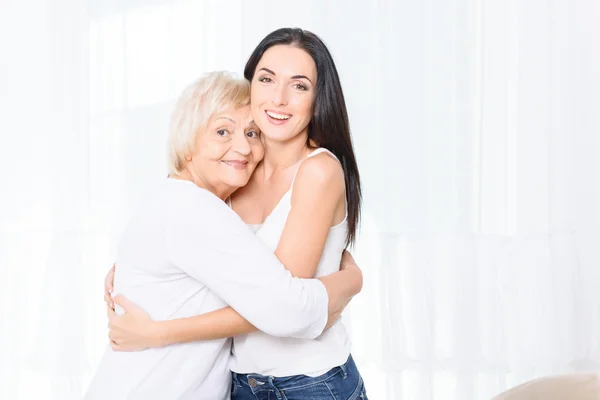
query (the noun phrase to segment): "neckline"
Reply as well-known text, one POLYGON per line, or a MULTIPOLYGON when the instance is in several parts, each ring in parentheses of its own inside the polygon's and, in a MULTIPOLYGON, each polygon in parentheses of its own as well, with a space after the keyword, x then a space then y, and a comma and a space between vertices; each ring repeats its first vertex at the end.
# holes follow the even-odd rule
MULTIPOLYGON (((280 206, 285 198, 291 193, 293 185, 293 182, 290 187, 281 197, 274 208, 271 211, 265 218, 262 223, 258 224, 250 224, 253 225, 259 225, 264 226, 270 218, 280 206)), ((291 204, 291 199, 290 201, 290 206, 291 204)))
MULTIPOLYGON (((277 209, 279 208, 283 201, 292 191, 295 180, 298 172, 303 162, 314 155, 324 152, 329 152, 326 148, 318 147, 312 151, 301 160, 295 172, 290 186, 286 192, 281 196, 279 200, 269 214, 265 218, 261 224, 249 224, 252 225, 259 225, 264 226, 277 209)), ((291 205, 291 199, 290 202, 290 207, 291 205)))

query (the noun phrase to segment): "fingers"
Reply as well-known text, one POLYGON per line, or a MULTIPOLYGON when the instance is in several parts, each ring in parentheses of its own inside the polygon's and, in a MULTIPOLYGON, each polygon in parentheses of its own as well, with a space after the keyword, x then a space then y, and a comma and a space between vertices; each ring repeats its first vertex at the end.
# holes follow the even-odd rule
POLYGON ((115 272, 114 269, 111 269, 106 276, 105 279, 104 286, 105 284, 105 292, 108 293, 112 292, 114 289, 114 276, 115 272))
POLYGON ((118 294, 116 295, 112 298, 114 302, 114 303, 120 305, 125 311, 126 313, 131 307, 131 302, 130 302, 123 296, 118 294))
MULTIPOLYGON (((123 347, 117 343, 116 338, 112 329, 113 327, 112 322, 109 321, 108 326, 109 330, 108 335, 109 343, 111 347, 114 351, 124 351, 123 347)), ((108 312, 112 312, 114 316, 114 313, 110 308, 108 312)))
POLYGON ((120 352, 133 352, 145 350, 143 348, 139 348, 123 346, 118 343, 109 336, 109 343, 112 349, 112 350, 120 352))
POLYGON ((104 300, 106 304, 108 308, 109 307, 114 310, 114 303, 111 295, 109 293, 104 295, 104 300))
POLYGON ((351 254, 346 250, 345 249, 342 255, 340 266, 340 270, 343 270, 351 266, 357 265, 356 264, 351 254))
POLYGON ((120 350, 120 346, 118 345, 116 341, 114 341, 112 328, 112 324, 110 320, 111 316, 111 312, 113 316, 114 315, 114 311, 107 307, 107 314, 109 317, 109 321, 108 326, 109 330, 108 335, 108 340, 110 345, 113 350, 118 351, 120 350))
MULTIPOLYGON (((109 319, 109 321, 114 317, 116 316, 114 309, 109 306, 107 306, 107 316, 109 319)), ((110 326, 109 327, 110 329, 110 326)))
POLYGON ((124 309, 125 313, 126 313, 137 315, 142 314, 145 312, 143 310, 139 309, 139 307, 132 302, 128 300, 128 299, 121 295, 116 295, 113 299, 114 303, 119 305, 120 306, 124 309))
POLYGON ((128 348, 124 347, 113 341, 111 341, 111 347, 114 351, 123 352, 134 352, 144 350, 142 349, 128 348))
POLYGON ((121 346, 114 341, 109 338, 109 342, 111 346, 111 348, 115 351, 123 351, 121 346))
POLYGON ((113 309, 114 309, 114 303, 111 294, 112 293, 114 289, 113 285, 114 279, 114 273, 115 265, 113 265, 113 267, 109 271, 105 279, 104 286, 105 291, 104 300, 106 302, 107 306, 113 309))
POLYGON ((114 276, 115 272, 116 264, 113 264, 113 265, 107 274, 105 278, 105 292, 108 293, 112 292, 114 289, 114 276))
POLYGON ((344 260, 344 262, 348 262, 355 263, 355 261, 352 255, 349 251, 345 250, 344 251, 342 257, 344 260))

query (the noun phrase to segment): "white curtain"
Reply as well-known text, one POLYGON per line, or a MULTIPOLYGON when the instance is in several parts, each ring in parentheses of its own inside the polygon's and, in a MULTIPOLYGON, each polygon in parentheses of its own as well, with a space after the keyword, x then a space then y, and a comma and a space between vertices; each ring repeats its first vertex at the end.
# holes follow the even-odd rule
POLYGON ((355 254, 365 274, 365 286, 344 317, 352 332, 354 356, 365 378, 371 400, 481 400, 525 380, 553 373, 600 369, 600 171, 600 49, 600 3, 593 0, 536 0, 314 1, 70 0, 2 0, 0 7, 0 263, 3 288, 0 292, 0 399, 80 399, 107 343, 102 280, 113 259, 117 239, 146 184, 166 175, 164 146, 170 109, 183 86, 202 73, 220 68, 241 73, 246 58, 264 35, 282 26, 299 26, 321 35, 334 55, 344 87, 364 189, 363 223, 355 254))

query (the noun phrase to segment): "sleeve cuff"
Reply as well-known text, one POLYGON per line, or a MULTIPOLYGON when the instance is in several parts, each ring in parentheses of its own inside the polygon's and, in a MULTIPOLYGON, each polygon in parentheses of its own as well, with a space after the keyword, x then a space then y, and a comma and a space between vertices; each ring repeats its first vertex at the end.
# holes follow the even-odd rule
POLYGON ((329 299, 327 291, 324 284, 319 279, 307 279, 314 287, 316 307, 314 308, 319 312, 315 320, 315 321, 306 333, 306 338, 311 339, 315 339, 323 333, 327 323, 329 315, 328 311, 329 303, 329 299))

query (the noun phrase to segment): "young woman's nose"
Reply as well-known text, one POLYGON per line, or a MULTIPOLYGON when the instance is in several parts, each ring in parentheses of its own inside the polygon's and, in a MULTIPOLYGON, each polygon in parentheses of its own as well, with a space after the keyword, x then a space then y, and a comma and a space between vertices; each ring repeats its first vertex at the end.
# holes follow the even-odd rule
POLYGON ((273 92, 273 96, 272 101, 274 105, 278 107, 287 105, 287 89, 285 85, 281 85, 279 84, 274 86, 273 92))

